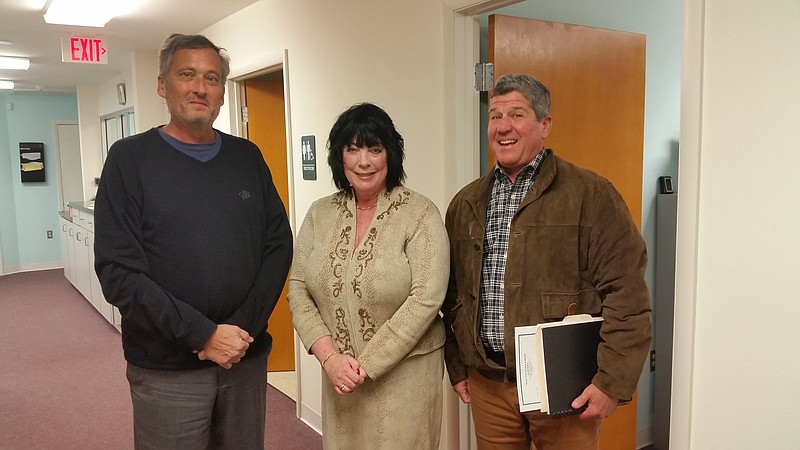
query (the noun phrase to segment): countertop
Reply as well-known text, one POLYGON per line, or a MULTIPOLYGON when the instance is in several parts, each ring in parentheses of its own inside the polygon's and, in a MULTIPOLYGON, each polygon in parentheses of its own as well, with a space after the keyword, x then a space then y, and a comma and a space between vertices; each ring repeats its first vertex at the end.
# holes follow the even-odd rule
POLYGON ((93 199, 92 201, 82 201, 70 202, 69 201, 67 205, 71 208, 78 209, 93 214, 94 212, 94 203, 93 199))
POLYGON ((63 211, 59 211, 59 215, 63 218, 71 222, 77 223, 78 210, 84 213, 94 214, 94 201, 76 201, 72 202, 67 202, 68 210, 63 211))

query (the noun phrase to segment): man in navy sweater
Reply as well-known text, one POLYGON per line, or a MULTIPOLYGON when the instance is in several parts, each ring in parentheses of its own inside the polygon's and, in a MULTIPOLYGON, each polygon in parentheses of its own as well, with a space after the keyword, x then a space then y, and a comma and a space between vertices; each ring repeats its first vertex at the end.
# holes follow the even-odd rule
POLYGON ((272 339, 267 330, 267 321, 281 293, 291 261, 292 235, 283 204, 277 193, 268 168, 255 144, 211 128, 222 106, 229 63, 226 53, 203 36, 172 35, 166 40, 160 54, 158 94, 165 99, 171 116, 168 124, 116 142, 109 151, 95 201, 95 266, 105 297, 122 313, 122 337, 134 414, 134 440, 136 449, 199 449, 214 448, 263 449, 265 414, 266 367, 272 339))

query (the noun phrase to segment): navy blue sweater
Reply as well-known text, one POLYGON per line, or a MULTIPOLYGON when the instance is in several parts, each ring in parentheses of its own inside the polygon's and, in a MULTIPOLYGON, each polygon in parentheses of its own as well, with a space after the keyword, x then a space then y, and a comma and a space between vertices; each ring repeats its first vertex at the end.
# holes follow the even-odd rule
POLYGON ((126 360, 135 366, 153 369, 191 369, 214 364, 209 361, 200 361, 192 351, 201 350, 218 323, 237 325, 255 337, 246 356, 256 356, 271 345, 271 337, 267 332, 267 320, 280 296, 291 261, 292 237, 284 207, 274 187, 270 173, 257 147, 249 141, 222 133, 222 145, 219 154, 208 162, 200 162, 170 146, 154 129, 116 142, 110 150, 104 166, 95 202, 95 267, 106 299, 122 313, 122 340, 126 360))

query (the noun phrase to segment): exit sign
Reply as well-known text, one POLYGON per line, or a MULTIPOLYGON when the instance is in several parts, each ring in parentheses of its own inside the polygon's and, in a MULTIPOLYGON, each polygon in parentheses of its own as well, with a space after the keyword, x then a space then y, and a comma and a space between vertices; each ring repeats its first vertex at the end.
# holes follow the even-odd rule
POLYGON ((101 38, 87 37, 66 36, 62 38, 62 61, 76 63, 103 64, 108 64, 108 53, 101 38))

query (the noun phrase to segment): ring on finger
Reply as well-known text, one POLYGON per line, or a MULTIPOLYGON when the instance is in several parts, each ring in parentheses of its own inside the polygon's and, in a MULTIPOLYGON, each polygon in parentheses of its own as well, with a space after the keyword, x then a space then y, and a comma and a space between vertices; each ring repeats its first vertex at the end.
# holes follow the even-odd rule
POLYGON ((340 386, 340 390, 344 391, 346 387, 346 386, 343 382, 340 386))

